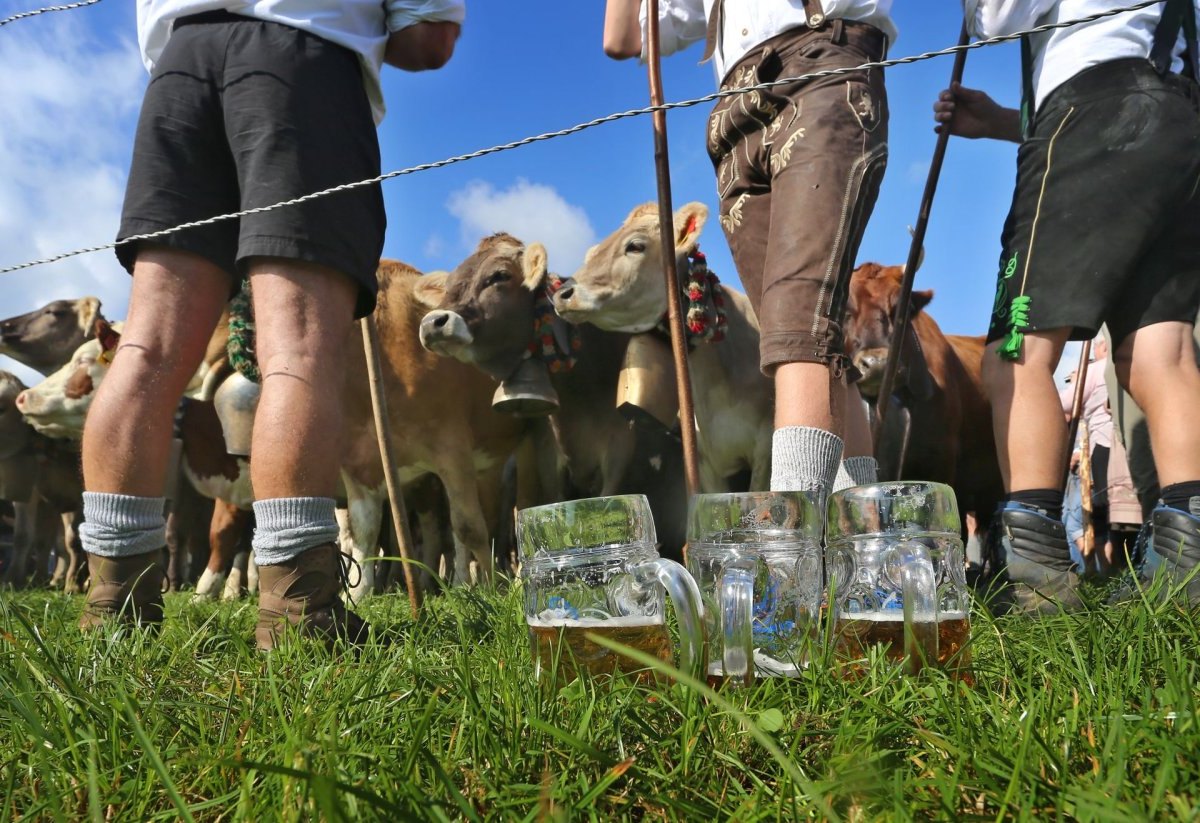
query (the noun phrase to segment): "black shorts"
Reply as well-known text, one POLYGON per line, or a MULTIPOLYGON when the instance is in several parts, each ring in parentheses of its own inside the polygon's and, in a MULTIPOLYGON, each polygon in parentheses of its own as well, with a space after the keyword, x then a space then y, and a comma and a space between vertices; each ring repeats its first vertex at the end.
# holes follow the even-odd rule
MULTIPOLYGON (((311 34, 283 25, 217 11, 180 19, 153 73, 142 105, 118 238, 152 232, 217 215, 276 203, 337 185, 375 177, 381 172, 378 139, 358 57, 352 51, 311 34)), ((355 316, 371 313, 378 289, 376 275, 386 224, 381 189, 377 184, 169 235, 149 242, 198 254, 239 278, 249 257, 279 257, 324 265, 351 277, 360 287, 355 316)), ((120 263, 132 272, 138 243, 117 247, 120 263)))
POLYGON ((988 342, 1007 336, 1013 298, 1029 296, 1028 331, 1071 328, 1071 340, 1092 339, 1103 322, 1108 324, 1114 347, 1139 328, 1166 321, 1194 322, 1200 305, 1200 97, 1195 83, 1175 75, 1159 76, 1145 59, 1116 60, 1085 70, 1052 92, 1038 111, 1033 135, 1019 147, 1017 186, 1003 234, 999 277, 988 342))

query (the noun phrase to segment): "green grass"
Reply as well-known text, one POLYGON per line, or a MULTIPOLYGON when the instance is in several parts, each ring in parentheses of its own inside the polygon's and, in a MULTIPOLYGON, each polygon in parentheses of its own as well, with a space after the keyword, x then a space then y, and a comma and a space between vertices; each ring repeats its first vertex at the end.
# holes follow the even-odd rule
POLYGON ((820 659, 798 683, 769 682, 744 692, 707 693, 699 684, 577 681, 560 689, 534 685, 518 589, 457 590, 428 601, 420 621, 410 620, 404 597, 376 597, 360 611, 399 632, 398 644, 335 659, 306 644, 265 656, 252 649, 253 604, 192 605, 185 595, 168 597, 168 624, 161 635, 83 636, 73 627, 82 601, 49 593, 0 594, 0 819, 132 820, 169 819, 678 819, 701 820, 1074 818, 1087 820, 1194 819, 1200 814, 1200 610, 1138 605, 1040 621, 974 615, 975 688, 930 671, 910 678, 878 659, 861 680, 840 679, 820 659))

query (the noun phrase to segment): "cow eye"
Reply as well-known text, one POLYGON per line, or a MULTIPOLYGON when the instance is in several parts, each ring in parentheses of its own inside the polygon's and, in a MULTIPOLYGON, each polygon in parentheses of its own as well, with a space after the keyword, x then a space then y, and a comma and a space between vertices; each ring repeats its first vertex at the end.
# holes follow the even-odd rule
POLYGON ((630 240, 625 247, 625 254, 637 254, 644 253, 646 249, 646 244, 640 240, 630 240))
POLYGON ((489 275, 484 284, 484 288, 488 288, 511 280, 511 275, 507 272, 502 270, 498 270, 489 275))

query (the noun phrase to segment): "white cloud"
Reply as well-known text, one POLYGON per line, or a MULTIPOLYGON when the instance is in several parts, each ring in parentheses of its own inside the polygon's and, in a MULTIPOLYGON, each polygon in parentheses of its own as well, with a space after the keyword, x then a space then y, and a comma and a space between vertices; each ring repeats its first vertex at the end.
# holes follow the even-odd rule
POLYGON ((452 215, 459 219, 464 246, 472 250, 483 236, 500 231, 507 232, 527 243, 540 242, 546 246, 551 270, 568 275, 579 267, 588 248, 596 242, 596 234, 584 210, 567 202, 553 187, 518 179, 510 188, 499 191, 488 182, 476 181, 450 196, 447 206, 452 215))
MULTIPOLYGON (((135 42, 129 36, 99 36, 84 25, 82 18, 67 14, 43 18, 33 24, 8 27, 0 39, 0 197, 0 267, 112 240, 116 233, 135 124, 146 76, 135 42)), ((93 295, 100 297, 109 318, 124 317, 130 280, 109 250, 0 276, 0 318, 23 313, 54 299, 93 295)), ((0 367, 20 373, 26 381, 37 376, 0 357, 0 367)))
POLYGON ((428 258, 440 258, 447 252, 445 239, 440 235, 435 233, 428 237, 423 248, 423 254, 428 258))

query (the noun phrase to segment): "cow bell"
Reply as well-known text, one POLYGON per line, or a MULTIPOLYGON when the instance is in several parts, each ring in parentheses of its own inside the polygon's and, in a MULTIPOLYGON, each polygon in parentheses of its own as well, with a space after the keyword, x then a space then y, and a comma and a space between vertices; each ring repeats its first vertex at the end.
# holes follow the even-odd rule
POLYGON ((550 415, 559 409, 559 397, 550 382, 548 367, 544 361, 535 357, 524 358, 515 371, 500 384, 493 397, 493 409, 499 412, 520 417, 541 417, 550 415))
POLYGON ((619 412, 625 419, 638 424, 671 430, 676 426, 679 412, 679 403, 675 380, 674 360, 670 344, 659 337, 646 333, 632 336, 627 347, 618 382, 616 405, 619 412))
POLYGON ((227 452, 232 455, 245 456, 250 455, 250 450, 255 413, 261 391, 260 385, 251 381, 239 372, 235 371, 226 378, 216 390, 213 400, 216 412, 221 424, 227 452))

